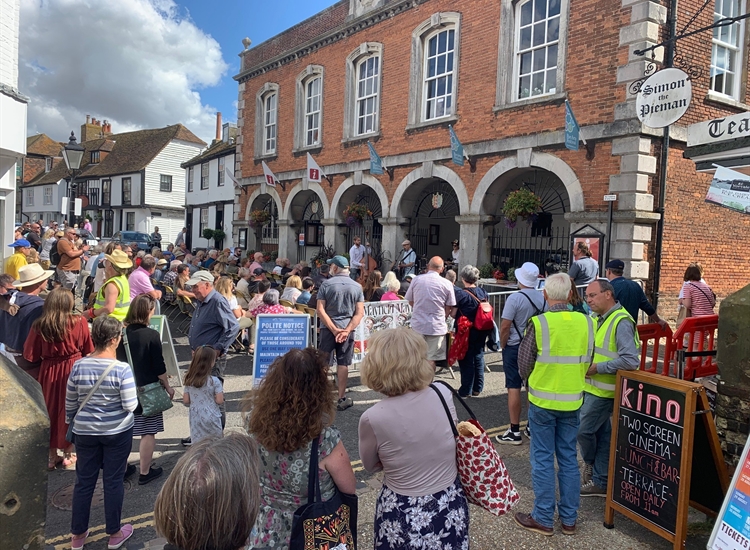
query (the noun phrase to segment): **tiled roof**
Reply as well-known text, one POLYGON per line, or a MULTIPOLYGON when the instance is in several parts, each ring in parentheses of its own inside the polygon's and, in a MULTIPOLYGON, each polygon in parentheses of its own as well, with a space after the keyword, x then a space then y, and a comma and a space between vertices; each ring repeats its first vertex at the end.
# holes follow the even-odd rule
POLYGON ((234 153, 236 152, 236 144, 232 142, 217 141, 198 155, 180 165, 182 168, 186 168, 190 166, 196 165, 209 160, 234 153))
POLYGON ((45 134, 38 134, 27 137, 27 155, 32 156, 55 157, 61 156, 61 150, 64 144, 54 140, 45 134))
MULTIPOLYGON (((75 179, 96 178, 138 172, 146 167, 169 142, 176 139, 200 145, 206 144, 181 124, 177 124, 158 129, 141 130, 119 134, 114 134, 107 137, 88 141, 82 144, 86 151, 83 157, 81 169, 75 179), (97 164, 90 164, 90 151, 102 150, 106 151, 111 148, 111 152, 97 164)), ((55 183, 62 179, 69 177, 69 172, 64 162, 55 165, 51 171, 28 183, 24 186, 42 185, 55 183)))

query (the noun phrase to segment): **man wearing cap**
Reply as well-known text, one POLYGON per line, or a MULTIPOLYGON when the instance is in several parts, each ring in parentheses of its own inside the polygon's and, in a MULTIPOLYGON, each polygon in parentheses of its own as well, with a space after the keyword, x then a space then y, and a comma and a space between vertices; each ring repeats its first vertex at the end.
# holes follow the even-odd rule
POLYGON ((105 256, 104 265, 105 281, 98 291, 92 308, 84 310, 83 314, 88 320, 103 315, 110 315, 122 323, 128 311, 130 303, 130 290, 127 277, 128 270, 132 267, 132 262, 122 250, 114 249, 111 254, 105 256))
MULTIPOLYGON (((521 445, 523 441, 520 429, 520 420, 522 408, 521 391, 522 381, 518 366, 518 353, 520 344, 530 318, 545 311, 545 301, 542 293, 536 290, 539 268, 534 263, 526 262, 521 267, 516 269, 515 274, 520 291, 512 294, 507 299, 501 315, 501 324, 499 329, 505 377, 505 383, 508 393, 508 405, 510 420, 510 426, 504 434, 497 435, 495 439, 501 444, 521 445)), ((530 432, 527 426, 526 435, 529 436, 530 432)))
POLYGON ((397 266, 400 271, 400 278, 402 279, 409 275, 415 275, 416 253, 411 247, 411 244, 409 240, 404 240, 402 244, 403 249, 400 253, 396 263, 397 266))
POLYGON ((595 280, 589 284, 586 290, 586 300, 592 311, 597 314, 596 321, 594 356, 586 375, 583 403, 580 412, 580 424, 577 437, 584 463, 584 468, 581 484, 581 497, 606 497, 610 448, 611 422, 615 393, 616 374, 618 370, 637 370, 640 364, 640 345, 635 322, 616 299, 613 286, 607 280, 595 280))
MULTIPOLYGON (((230 346, 234 341, 239 331, 239 324, 226 299, 214 289, 214 277, 209 271, 198 271, 185 283, 191 286, 196 302, 189 330, 189 344, 192 351, 202 346, 212 347, 217 352, 217 360, 212 370, 211 374, 218 377, 223 385, 224 379, 224 372, 227 362, 227 353, 230 346)), ((224 405, 220 405, 222 420, 222 427, 225 426, 226 417, 224 405)), ((189 444, 188 440, 183 440, 183 444, 189 444)))
POLYGON ((259 292, 258 291, 258 283, 263 280, 267 280, 267 272, 261 267, 252 271, 252 279, 248 282, 247 289, 247 295, 259 292))
POLYGON ((455 295, 452 284, 440 275, 444 269, 444 261, 438 256, 434 256, 428 263, 426 273, 415 278, 406 293, 404 298, 412 305, 411 329, 423 336, 427 344, 427 358, 433 366, 447 367, 446 358, 446 336, 448 332, 446 317, 451 314, 456 305, 455 295))
POLYGON ((316 310, 321 323, 319 349, 325 353, 336 353, 338 394, 337 410, 343 411, 353 405, 353 399, 345 397, 349 367, 352 363, 354 348, 354 331, 364 315, 364 298, 362 287, 350 278, 348 259, 342 256, 337 255, 325 262, 330 266, 331 278, 323 282, 317 294, 316 310))
POLYGON ((605 277, 609 280, 615 291, 615 298, 625 309, 637 323, 639 309, 644 311, 651 323, 657 323, 664 329, 668 323, 659 317, 655 309, 650 303, 640 285, 634 281, 626 279, 623 276, 625 265, 622 260, 616 259, 607 263, 605 267, 605 277))
POLYGON ((6 273, 15 279, 19 279, 19 269, 27 264, 27 257, 31 250, 31 246, 28 240, 24 239, 18 239, 8 246, 14 249, 14 253, 5 260, 4 273, 6 273))
POLYGON ((415 276, 414 274, 407 274, 401 282, 400 287, 399 294, 404 295, 404 297, 410 287, 413 280, 415 276))
POLYGON ((75 245, 76 237, 76 230, 71 227, 66 227, 64 237, 58 240, 57 247, 60 258, 56 271, 58 279, 65 289, 73 291, 81 268, 81 259, 85 252, 89 250, 89 245, 84 245, 80 249, 75 245))
POLYGON ((579 241, 574 247, 573 252, 574 262, 571 266, 568 272, 569 277, 574 280, 576 286, 586 285, 597 279, 599 272, 599 265, 597 261, 593 259, 591 251, 586 243, 579 241))
POLYGON ((34 364, 30 363, 23 358, 23 348, 35 320, 40 317, 43 311, 44 300, 38 294, 46 287, 48 278, 53 275, 54 271, 44 269, 38 264, 32 264, 19 267, 19 277, 11 283, 14 287, 22 290, 0 295, 0 342, 6 346, 6 356, 12 359, 24 370, 36 379, 41 362, 34 364))

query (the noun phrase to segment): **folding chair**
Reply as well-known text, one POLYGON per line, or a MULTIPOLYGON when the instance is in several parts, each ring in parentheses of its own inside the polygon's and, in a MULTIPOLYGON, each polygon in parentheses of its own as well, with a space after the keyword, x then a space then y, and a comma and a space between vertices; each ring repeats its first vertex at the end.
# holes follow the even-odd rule
POLYGON ((295 305, 292 301, 286 300, 281 300, 280 298, 279 303, 279 304, 286 307, 293 308, 295 307, 295 305))
POLYGON ((308 308, 303 304, 295 303, 294 305, 295 309, 304 313, 308 313, 307 310, 308 308))
POLYGON ((179 331, 184 333, 186 328, 189 328, 192 318, 193 312, 195 308, 190 298, 185 296, 178 297, 181 311, 186 317, 180 324, 178 328, 179 331))

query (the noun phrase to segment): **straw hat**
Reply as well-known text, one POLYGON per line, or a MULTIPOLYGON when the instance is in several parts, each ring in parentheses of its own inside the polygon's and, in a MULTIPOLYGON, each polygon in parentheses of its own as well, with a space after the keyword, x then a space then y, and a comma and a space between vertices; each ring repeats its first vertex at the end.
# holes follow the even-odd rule
POLYGON ((51 270, 44 270, 40 264, 34 263, 35 264, 30 264, 20 267, 18 271, 19 275, 19 279, 13 282, 13 286, 22 288, 30 286, 43 281, 52 276, 55 272, 51 270))
POLYGON ((105 259, 115 266, 122 269, 126 269, 132 267, 132 262, 125 252, 115 249, 111 255, 105 255, 105 259))

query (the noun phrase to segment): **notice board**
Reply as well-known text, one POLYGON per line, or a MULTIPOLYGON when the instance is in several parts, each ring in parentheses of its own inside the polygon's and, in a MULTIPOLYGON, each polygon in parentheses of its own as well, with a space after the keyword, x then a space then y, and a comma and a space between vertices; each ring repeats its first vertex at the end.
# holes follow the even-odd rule
POLYGON ((748 456, 750 448, 750 437, 745 444, 744 450, 728 490, 720 512, 707 546, 708 550, 744 550, 750 548, 750 457, 748 456))
POLYGON ((255 346, 253 362, 253 387, 258 387, 266 374, 269 367, 277 357, 282 356, 292 349, 303 349, 309 346, 310 316, 306 314, 261 314, 256 317, 255 330, 255 346))
POLYGON ((181 374, 179 369, 173 342, 170 331, 167 317, 163 315, 153 315, 149 322, 149 327, 158 332, 161 339, 163 356, 166 364, 167 373, 170 378, 170 385, 174 387, 183 386, 181 374))
POLYGON ((728 485, 727 474, 707 397, 702 385, 639 371, 618 371, 614 409, 605 518, 604 526, 612 529, 615 511, 623 514, 673 543, 675 549, 682 548, 687 532, 687 514, 689 505, 709 515, 717 515, 728 485))

